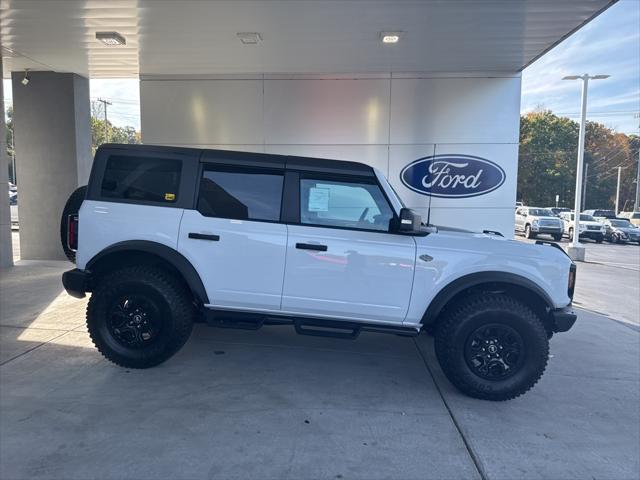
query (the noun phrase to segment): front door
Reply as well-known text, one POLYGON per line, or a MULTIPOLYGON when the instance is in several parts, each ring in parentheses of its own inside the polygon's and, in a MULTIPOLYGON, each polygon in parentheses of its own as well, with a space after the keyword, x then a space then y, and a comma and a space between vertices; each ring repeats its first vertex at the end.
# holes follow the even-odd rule
POLYGON ((289 225, 285 278, 281 310, 321 316, 401 323, 406 315, 410 299, 414 273, 416 245, 413 237, 389 233, 389 224, 394 214, 379 186, 373 179, 350 179, 336 180, 316 175, 304 175, 299 179, 300 205, 299 225, 289 225))
POLYGON ((286 251, 287 227, 279 222, 283 183, 283 173, 277 170, 255 169, 251 170, 214 166, 204 168, 200 182, 197 210, 185 210, 181 223, 178 249, 196 268, 204 284, 210 303, 215 306, 245 309, 268 310, 279 310, 280 306, 286 251))

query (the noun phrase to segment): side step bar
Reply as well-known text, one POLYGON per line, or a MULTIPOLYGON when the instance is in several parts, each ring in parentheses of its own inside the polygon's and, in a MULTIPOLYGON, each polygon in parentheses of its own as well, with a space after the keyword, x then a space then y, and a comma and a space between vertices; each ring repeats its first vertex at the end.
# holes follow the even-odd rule
POLYGON ((400 326, 392 326, 369 323, 351 322, 317 318, 306 318, 281 315, 266 316, 249 313, 222 311, 207 309, 204 313, 204 319, 208 325, 221 328, 228 328, 248 330, 257 330, 266 325, 293 325, 297 334, 304 335, 354 340, 362 332, 385 333, 411 337, 416 336, 420 333, 413 328, 400 326))

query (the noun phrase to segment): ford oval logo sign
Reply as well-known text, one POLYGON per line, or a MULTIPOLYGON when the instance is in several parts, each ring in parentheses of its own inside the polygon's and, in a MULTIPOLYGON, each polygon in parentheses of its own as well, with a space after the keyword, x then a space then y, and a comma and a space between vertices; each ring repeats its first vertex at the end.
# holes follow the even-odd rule
POLYGON ((422 195, 447 198, 464 198, 482 195, 494 191, 504 183, 506 175, 503 169, 492 161, 479 157, 467 155, 449 154, 445 155, 438 155, 421 158, 407 165, 400 173, 400 179, 406 187, 422 195))

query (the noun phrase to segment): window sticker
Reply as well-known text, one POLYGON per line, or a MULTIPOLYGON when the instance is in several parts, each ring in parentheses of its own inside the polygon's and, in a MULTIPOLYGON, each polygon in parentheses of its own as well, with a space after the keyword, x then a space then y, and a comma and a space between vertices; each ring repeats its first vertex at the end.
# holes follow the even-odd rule
POLYGON ((174 193, 165 193, 164 198, 167 201, 174 201, 176 197, 174 193))
POLYGON ((313 187, 309 189, 308 207, 308 211, 313 212, 327 212, 329 209, 329 194, 330 190, 327 188, 321 188, 313 187))

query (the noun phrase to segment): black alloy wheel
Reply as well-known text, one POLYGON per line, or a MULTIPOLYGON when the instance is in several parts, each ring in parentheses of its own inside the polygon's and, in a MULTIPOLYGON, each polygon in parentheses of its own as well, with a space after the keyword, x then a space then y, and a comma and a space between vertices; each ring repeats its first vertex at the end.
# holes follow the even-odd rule
POLYGON ((482 326, 471 333, 467 340, 464 353, 466 362, 473 373, 487 380, 503 380, 515 374, 522 366, 526 357, 525 346, 521 336, 516 330, 505 324, 489 324, 482 326))

